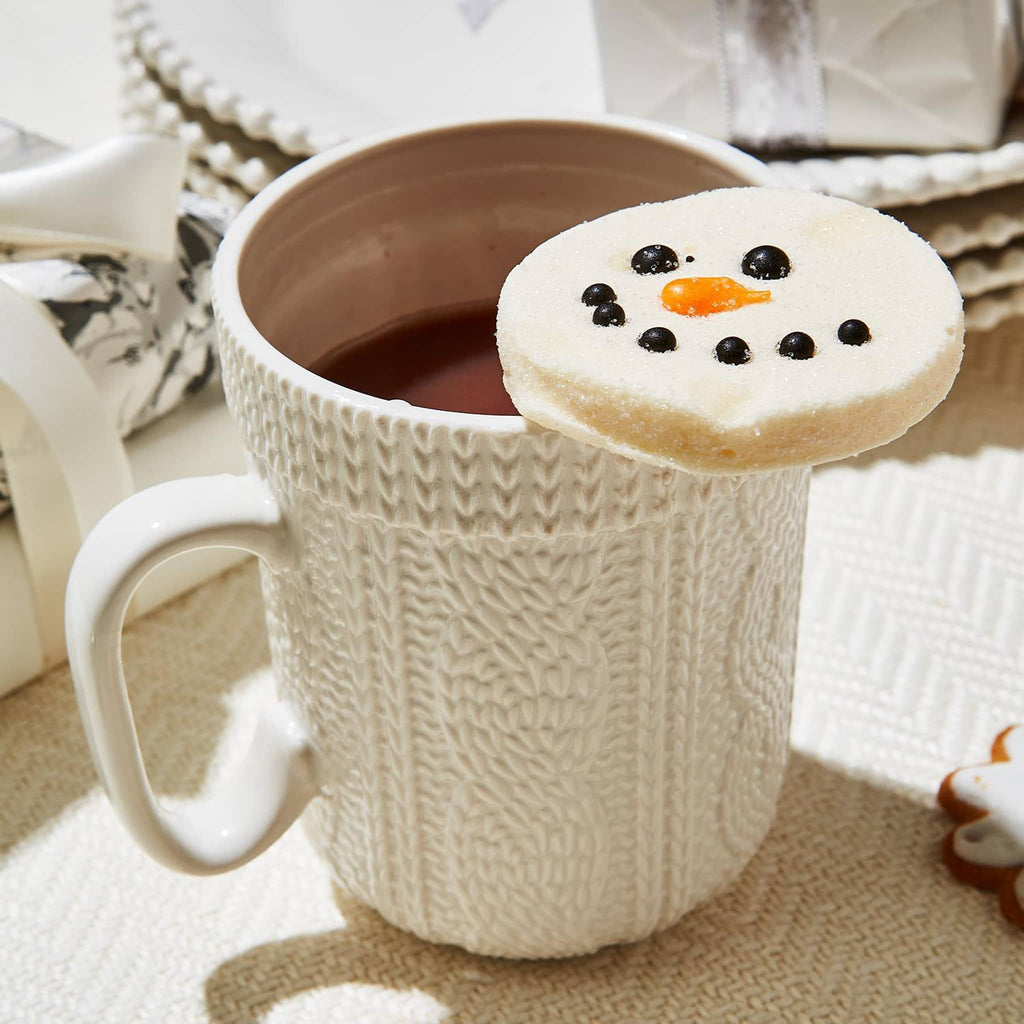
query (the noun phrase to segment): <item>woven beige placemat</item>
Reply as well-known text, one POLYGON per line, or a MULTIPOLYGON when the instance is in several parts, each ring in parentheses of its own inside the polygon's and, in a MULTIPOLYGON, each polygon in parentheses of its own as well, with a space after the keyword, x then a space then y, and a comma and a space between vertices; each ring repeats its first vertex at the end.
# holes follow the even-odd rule
MULTIPOLYGON (((64 668, 0 702, 0 1022, 242 1021, 305 1022, 585 1022, 1024 1021, 1024 937, 1000 918, 993 897, 953 882, 939 862, 936 849, 948 823, 933 806, 934 789, 947 769, 983 757, 996 730, 1024 716, 1024 328, 1018 321, 971 340, 964 371, 948 403, 905 438, 881 453, 817 471, 812 485, 792 761, 776 826, 737 886, 650 942, 557 963, 499 962, 421 943, 335 890, 299 827, 253 864, 226 876, 196 880, 161 869, 132 845, 97 787, 64 668)), ((244 746, 270 679, 255 568, 247 564, 130 628, 124 645, 140 732, 157 790, 180 800, 195 795, 244 746)))

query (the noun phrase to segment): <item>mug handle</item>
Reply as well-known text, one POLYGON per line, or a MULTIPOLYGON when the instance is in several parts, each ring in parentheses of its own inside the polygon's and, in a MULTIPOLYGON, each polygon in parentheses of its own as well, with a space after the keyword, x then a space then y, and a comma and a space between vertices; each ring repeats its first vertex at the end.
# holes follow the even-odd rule
POLYGON ((294 547, 273 495, 258 477, 225 475, 173 480, 134 494, 105 515, 84 541, 69 576, 65 610, 67 649, 79 707, 96 768, 113 805, 127 829, 152 857, 170 867, 193 874, 214 874, 241 865, 265 850, 286 830, 317 791, 307 730, 297 712, 282 700, 264 711, 249 751, 233 773, 210 797, 178 812, 166 810, 155 800, 146 772, 125 685, 121 654, 121 631, 131 596, 144 577, 165 559, 194 548, 217 546, 241 548, 257 555, 273 569, 290 563, 294 547))

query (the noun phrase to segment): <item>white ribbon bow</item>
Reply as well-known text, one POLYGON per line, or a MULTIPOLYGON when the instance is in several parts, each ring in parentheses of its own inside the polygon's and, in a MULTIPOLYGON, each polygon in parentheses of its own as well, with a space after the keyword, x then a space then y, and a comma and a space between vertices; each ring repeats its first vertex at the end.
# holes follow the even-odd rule
MULTIPOLYGON (((21 543, 33 589, 38 637, 38 671, 63 659, 63 594, 69 569, 82 539, 107 510, 134 491, 131 471, 112 410, 107 409, 87 372, 40 305, 21 291, 0 264, 0 440, 21 543)), ((158 136, 128 135, 112 138, 82 150, 61 153, 39 164, 0 173, 0 243, 18 247, 17 259, 37 259, 51 254, 125 252, 166 261, 174 256, 178 201, 185 170, 186 149, 178 140, 158 136)))
MULTIPOLYGON (((185 170, 185 148, 178 140, 163 136, 125 135, 111 138, 84 149, 63 153, 47 161, 0 174, 0 243, 70 253, 128 252, 159 260, 173 258, 177 204, 185 170)), ((38 258, 33 252, 27 252, 26 259, 38 258)))

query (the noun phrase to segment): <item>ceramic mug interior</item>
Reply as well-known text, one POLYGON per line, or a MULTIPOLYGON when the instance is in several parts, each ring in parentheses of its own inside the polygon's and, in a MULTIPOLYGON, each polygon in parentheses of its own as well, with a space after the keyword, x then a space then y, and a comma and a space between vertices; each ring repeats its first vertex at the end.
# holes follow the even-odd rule
POLYGON ((504 277, 533 247, 569 226, 627 206, 663 200, 705 189, 770 180, 767 167, 727 146, 629 119, 487 121, 426 129, 336 151, 309 176, 276 195, 253 227, 239 260, 238 285, 243 306, 256 330, 287 358, 306 368, 349 340, 419 313, 472 303, 496 302, 504 277))

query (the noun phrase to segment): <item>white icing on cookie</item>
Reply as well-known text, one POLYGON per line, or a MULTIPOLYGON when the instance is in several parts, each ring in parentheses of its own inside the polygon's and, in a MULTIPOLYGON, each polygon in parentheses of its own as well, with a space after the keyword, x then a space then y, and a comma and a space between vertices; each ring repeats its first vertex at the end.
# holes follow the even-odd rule
POLYGON ((892 440, 929 412, 946 395, 960 363, 963 331, 962 301, 950 273, 929 245, 892 218, 844 200, 803 192, 746 188, 719 190, 620 211, 577 226, 545 242, 509 274, 499 300, 497 338, 507 389, 522 415, 587 442, 654 463, 709 472, 738 472, 833 460, 892 440), (727 279, 726 292, 738 296, 735 306, 698 316, 665 307, 662 290, 671 281, 682 281, 683 295, 717 288, 712 279, 727 279), (744 274, 743 258, 751 249, 771 245, 784 251, 792 268, 779 279, 756 279, 744 274), (580 301, 585 288, 598 282, 610 286, 626 319, 620 327, 594 324, 594 308, 580 301), (678 266, 663 272, 637 273, 630 267, 633 254, 652 243, 668 246, 678 255, 678 266), (794 359, 779 354, 779 341, 795 331, 813 338, 813 358, 794 359), (637 341, 647 328, 669 328, 677 343, 673 351, 647 351, 637 341), (749 349, 749 361, 730 365, 715 356, 720 340, 740 337, 749 349), (853 318, 867 325, 871 338, 863 344, 843 344, 836 335, 840 324, 853 318))
MULTIPOLYGON (((1024 866, 1024 727, 1016 726, 1004 733, 1002 745, 1010 760, 959 769, 949 778, 953 794, 960 801, 985 812, 985 816, 960 826, 954 831, 953 850, 959 858, 975 865, 1009 869, 1024 866)), ((1019 900, 1024 907, 1024 872, 1016 881, 1016 891, 1019 900)))

